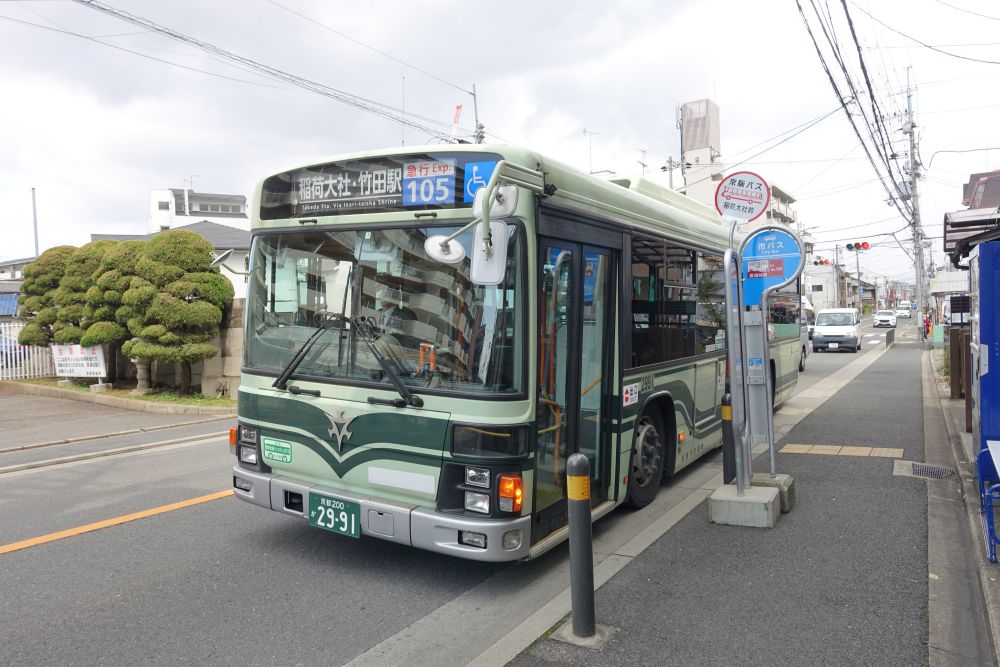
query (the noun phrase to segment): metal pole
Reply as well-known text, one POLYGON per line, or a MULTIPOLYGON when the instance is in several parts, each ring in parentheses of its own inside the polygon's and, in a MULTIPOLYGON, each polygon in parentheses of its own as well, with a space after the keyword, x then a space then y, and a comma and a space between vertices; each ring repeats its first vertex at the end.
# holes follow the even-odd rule
POLYGON ((839 262, 839 245, 835 245, 834 279, 834 291, 835 307, 841 307, 840 298, 840 285, 839 262))
POLYGON ((472 94, 474 106, 474 121, 475 125, 474 132, 475 143, 479 144, 483 143, 484 137, 483 127, 482 129, 479 122, 478 107, 478 99, 475 83, 472 86, 472 94))
POLYGON ((857 286, 858 294, 858 302, 859 314, 863 314, 863 302, 861 288, 860 265, 859 263, 860 251, 855 248, 856 256, 857 286))
POLYGON ((570 456, 567 462, 567 494, 570 564, 571 588, 572 630, 575 637, 593 637, 596 631, 591 508, 590 491, 590 466, 586 455, 577 453, 570 456))
POLYGON ((31 188, 32 203, 34 234, 34 241, 35 257, 37 258, 39 255, 38 230, 36 205, 35 188, 31 188))

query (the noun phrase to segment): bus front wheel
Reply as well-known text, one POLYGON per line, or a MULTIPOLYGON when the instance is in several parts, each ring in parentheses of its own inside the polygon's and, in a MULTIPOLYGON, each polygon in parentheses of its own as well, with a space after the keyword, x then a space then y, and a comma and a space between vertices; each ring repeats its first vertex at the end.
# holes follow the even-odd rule
POLYGON ((629 472, 628 491, 626 502, 630 507, 637 509, 644 507, 653 501, 656 496, 662 481, 666 455, 665 432, 662 419, 657 412, 650 412, 643 415, 637 422, 631 451, 629 472))

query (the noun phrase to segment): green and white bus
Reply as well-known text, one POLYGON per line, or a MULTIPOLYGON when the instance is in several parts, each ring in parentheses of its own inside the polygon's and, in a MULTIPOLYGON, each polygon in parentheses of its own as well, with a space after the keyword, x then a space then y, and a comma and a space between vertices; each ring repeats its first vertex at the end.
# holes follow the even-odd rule
MULTIPOLYGON (((714 210, 643 179, 601 179, 524 149, 490 145, 447 145, 351 154, 281 171, 262 180, 255 193, 237 427, 231 440, 237 461, 232 470, 235 496, 252 504, 307 520, 309 524, 351 537, 369 536, 465 558, 496 562, 535 557, 566 538, 566 460, 578 451, 590 459, 593 514, 597 519, 622 503, 641 508, 653 501, 663 480, 722 443, 718 407, 726 379, 722 258, 729 237, 714 210)), ((775 324, 776 405, 794 388, 798 358, 780 352, 781 325, 799 319, 785 308, 775 324)))

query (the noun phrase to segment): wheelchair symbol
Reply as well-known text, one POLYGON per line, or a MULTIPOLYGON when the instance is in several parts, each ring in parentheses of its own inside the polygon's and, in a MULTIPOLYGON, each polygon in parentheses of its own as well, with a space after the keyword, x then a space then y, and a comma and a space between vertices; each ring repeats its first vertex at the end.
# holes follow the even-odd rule
POLYGON ((471 177, 467 179, 466 188, 466 194, 470 199, 474 199, 475 192, 479 189, 486 186, 486 181, 479 174, 479 165, 473 165, 471 177))
POLYGON ((465 168, 464 201, 468 203, 474 201, 476 192, 487 185, 489 179, 497 163, 492 161, 490 162, 480 162, 468 163, 465 168))

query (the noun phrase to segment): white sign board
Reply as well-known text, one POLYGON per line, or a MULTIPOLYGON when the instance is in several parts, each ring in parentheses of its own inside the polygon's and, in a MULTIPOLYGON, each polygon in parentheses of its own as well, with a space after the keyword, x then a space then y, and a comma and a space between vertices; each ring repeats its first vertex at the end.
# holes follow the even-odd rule
POLYGON ((95 346, 83 347, 79 345, 52 345, 52 354, 55 367, 56 377, 84 377, 101 378, 106 376, 106 370, 102 346, 95 346))
POLYGON ((768 208, 770 201, 770 188, 764 179, 752 172, 746 171, 739 171, 725 176, 717 187, 715 195, 715 205, 718 212, 723 218, 740 223, 748 222, 762 215, 768 208))

